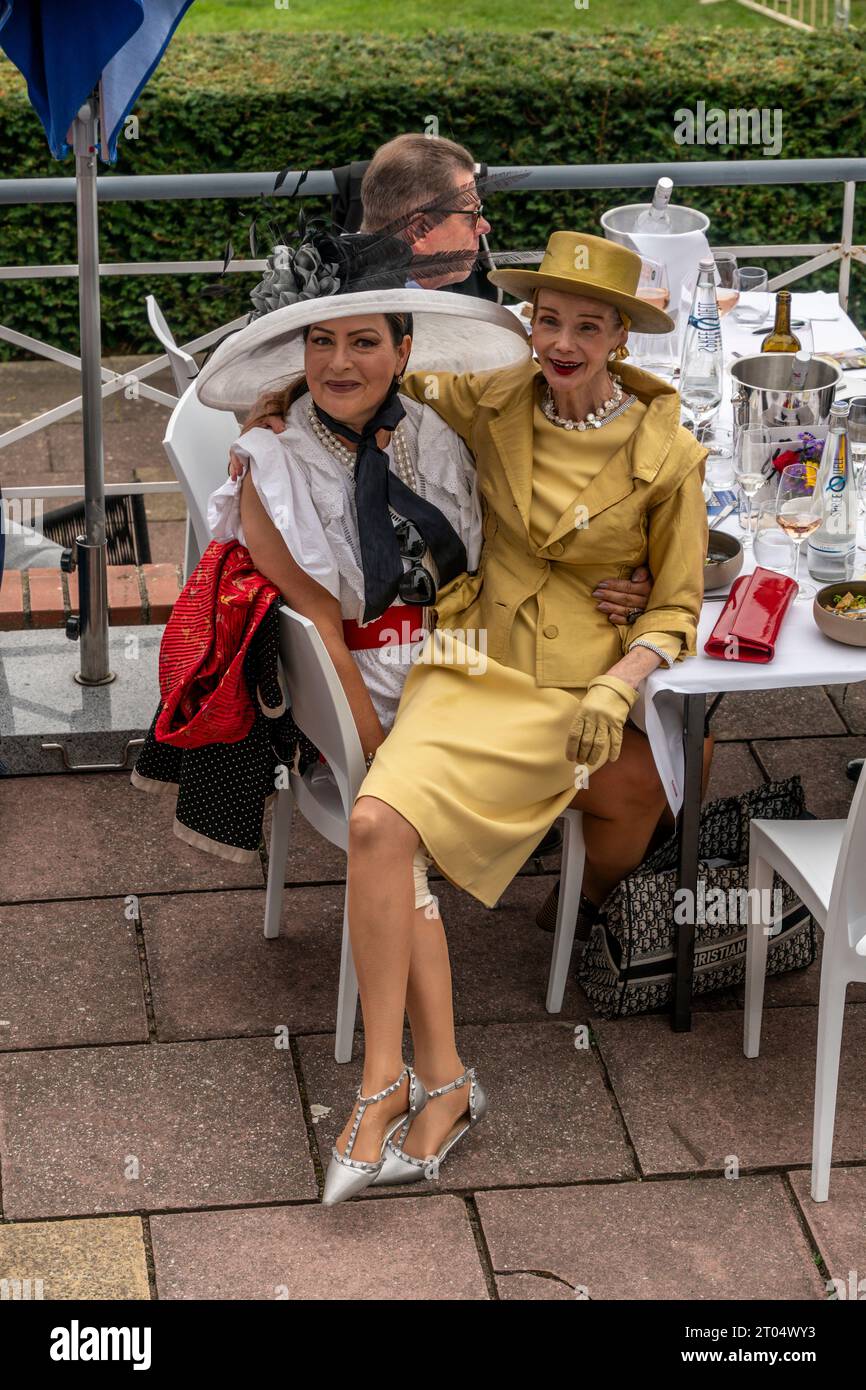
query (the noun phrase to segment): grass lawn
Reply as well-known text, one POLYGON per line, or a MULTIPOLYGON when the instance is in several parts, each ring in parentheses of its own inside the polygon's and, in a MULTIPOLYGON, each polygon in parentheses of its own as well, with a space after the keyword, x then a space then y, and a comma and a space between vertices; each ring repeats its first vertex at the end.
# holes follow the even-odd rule
MULTIPOLYGON (((405 35, 456 28, 524 32, 534 29, 611 30, 641 23, 658 27, 678 23, 703 28, 718 26, 754 30, 794 32, 729 0, 703 5, 697 0, 588 0, 587 9, 577 9, 573 0, 436 0, 432 5, 429 0, 288 0, 287 6, 279 8, 276 0, 196 0, 182 23, 182 32, 217 33, 235 30, 322 31, 330 29, 374 33, 390 32, 405 35)), ((866 0, 852 0, 852 22, 866 29, 866 0)))

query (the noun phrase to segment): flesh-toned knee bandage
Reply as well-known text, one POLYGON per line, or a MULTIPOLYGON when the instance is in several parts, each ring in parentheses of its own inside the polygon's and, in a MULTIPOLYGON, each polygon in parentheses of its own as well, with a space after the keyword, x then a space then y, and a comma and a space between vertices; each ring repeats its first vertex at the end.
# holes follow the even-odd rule
POLYGON ((421 845, 413 856, 413 871, 415 891, 415 909, 426 907, 436 901, 429 888, 427 877, 427 871, 433 861, 421 845))

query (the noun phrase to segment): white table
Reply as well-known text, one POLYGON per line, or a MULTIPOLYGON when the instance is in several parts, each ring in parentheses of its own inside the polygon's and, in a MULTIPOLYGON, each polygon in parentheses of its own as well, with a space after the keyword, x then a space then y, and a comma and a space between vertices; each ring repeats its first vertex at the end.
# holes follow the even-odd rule
MULTIPOLYGON (((866 649, 843 645, 823 635, 814 622, 811 600, 794 601, 785 616, 772 662, 764 664, 714 659, 704 654, 704 645, 725 604, 705 600, 699 625, 698 654, 675 664, 671 669, 659 668, 646 679, 643 695, 643 715, 650 744, 672 811, 680 813, 679 887, 696 895, 706 695, 754 690, 794 688, 813 685, 846 684, 866 680, 866 649)), ((693 921, 678 928, 672 1026, 676 1032, 690 1029, 695 926, 693 921)), ((745 551, 743 575, 755 568, 752 549, 745 551)), ((738 524, 733 514, 719 529, 738 533, 738 524)), ((800 575, 806 578, 806 560, 802 554, 800 575)))
MULTIPOLYGON (((812 685, 845 684, 866 680, 866 649, 840 645, 823 635, 813 620, 811 601, 793 601, 782 626, 773 661, 763 664, 720 660, 706 656, 703 647, 725 604, 720 601, 704 601, 700 622, 696 656, 677 663, 671 670, 659 668, 645 681, 642 716, 671 810, 680 816, 679 886, 696 894, 704 727, 707 695, 754 690, 794 688, 812 685)), ((863 337, 839 306, 835 294, 793 294, 793 318, 833 317, 833 322, 812 321, 816 352, 853 348, 863 345, 863 337)), ((672 1024, 675 1031, 686 1031, 690 1026, 695 927, 693 923, 679 927, 672 1024)), ((737 352, 747 356, 759 352, 761 338, 728 316, 722 321, 727 368, 737 352)), ((866 394, 866 370, 846 374, 844 394, 866 394)), ((727 370, 719 423, 731 425, 731 377, 727 370)), ((739 521, 734 513, 718 528, 739 536, 739 521)), ((745 550, 743 575, 755 568, 753 549, 745 550)), ((805 545, 801 557, 800 577, 807 579, 805 545)))

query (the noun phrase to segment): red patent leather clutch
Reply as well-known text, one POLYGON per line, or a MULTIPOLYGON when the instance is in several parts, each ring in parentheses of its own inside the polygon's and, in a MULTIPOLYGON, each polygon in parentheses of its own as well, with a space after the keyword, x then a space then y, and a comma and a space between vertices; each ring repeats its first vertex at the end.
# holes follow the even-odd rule
POLYGON ((762 567, 756 567, 753 573, 739 578, 732 583, 728 600, 705 646, 706 655, 723 659, 767 663, 774 657, 775 644, 782 622, 797 591, 797 586, 792 579, 762 567))

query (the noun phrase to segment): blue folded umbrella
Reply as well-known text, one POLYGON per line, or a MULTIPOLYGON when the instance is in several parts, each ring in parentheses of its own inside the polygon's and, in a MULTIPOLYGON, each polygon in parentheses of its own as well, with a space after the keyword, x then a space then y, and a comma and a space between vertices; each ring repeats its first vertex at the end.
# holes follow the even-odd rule
POLYGON ((70 151, 66 135, 80 107, 101 83, 102 158, 114 161, 120 127, 158 63, 174 31, 192 0, 0 0, 0 46, 27 80, 29 98, 42 123, 53 155, 59 159, 70 151))

